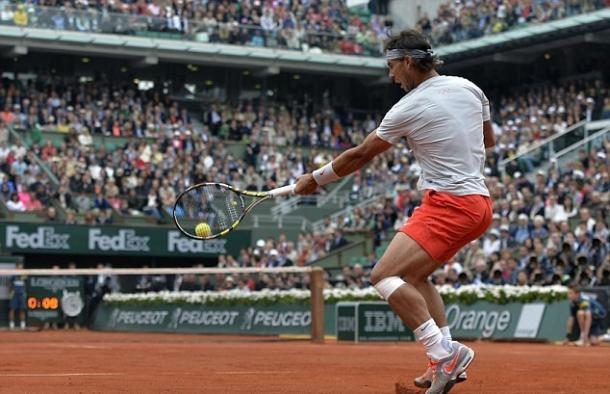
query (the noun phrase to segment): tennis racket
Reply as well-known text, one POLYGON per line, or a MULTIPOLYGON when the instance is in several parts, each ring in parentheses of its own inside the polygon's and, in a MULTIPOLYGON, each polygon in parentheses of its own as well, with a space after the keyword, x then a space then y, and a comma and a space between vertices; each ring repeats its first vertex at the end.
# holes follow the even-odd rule
POLYGON ((209 240, 224 236, 236 228, 248 212, 261 203, 277 197, 290 195, 294 193, 295 184, 278 188, 265 192, 256 192, 240 190, 224 183, 201 183, 190 187, 181 193, 177 198, 173 208, 173 220, 178 229, 189 238, 201 240, 209 240), (251 201, 246 206, 246 197, 251 201))

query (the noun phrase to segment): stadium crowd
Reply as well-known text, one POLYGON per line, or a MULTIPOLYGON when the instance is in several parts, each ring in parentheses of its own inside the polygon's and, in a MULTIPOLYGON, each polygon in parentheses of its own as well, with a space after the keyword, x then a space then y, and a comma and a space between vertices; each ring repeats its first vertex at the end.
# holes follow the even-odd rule
MULTIPOLYGON (((356 55, 378 56, 382 48, 382 43, 393 23, 387 12, 387 5, 370 7, 375 14, 351 12, 344 0, 328 1, 324 0, 267 2, 261 1, 145 1, 141 0, 111 1, 42 0, 24 3, 15 1, 3 2, 0 13, 0 24, 71 30, 126 34, 141 34, 147 31, 186 35, 198 41, 215 42, 262 47, 277 47, 307 51, 313 50, 356 55)), ((609 6, 606 0, 507 1, 485 0, 443 1, 434 16, 422 15, 415 27, 428 36, 434 45, 444 45, 501 32, 530 23, 540 23, 588 12, 609 6)), ((373 1, 384 5, 387 1, 373 1)))
MULTIPOLYGON (((508 167, 504 177, 497 166, 498 159, 512 156, 522 144, 533 144, 565 129, 568 124, 580 119, 595 119, 602 116, 603 108, 593 105, 608 92, 598 81, 587 84, 573 84, 553 90, 533 89, 517 99, 503 99, 493 118, 503 123, 495 124, 498 144, 488 155, 486 170, 488 184, 495 203, 493 224, 485 236, 468 246, 434 276, 435 283, 458 286, 471 283, 537 285, 579 282, 581 286, 610 284, 610 232, 608 228, 608 205, 610 198, 610 173, 609 168, 610 140, 591 152, 581 151, 578 160, 560 168, 555 163, 548 172, 538 172, 531 181, 517 168, 508 167)), ((364 171, 356 175, 353 188, 353 202, 362 201, 365 191, 380 183, 387 193, 365 207, 355 208, 332 219, 326 218, 322 232, 301 234, 296 247, 290 246, 290 257, 278 246, 281 242, 267 240, 254 249, 241 251, 240 259, 223 258, 220 263, 227 266, 261 266, 304 265, 331 252, 337 246, 346 245, 344 233, 368 231, 373 234, 376 247, 388 241, 420 203, 421 194, 415 189, 419 168, 409 155, 407 146, 400 146, 378 158, 364 171)), ((365 266, 345 267, 343 273, 328 279, 333 285, 353 287, 367 281, 353 279, 351 271, 366 272, 376 263, 374 254, 365 266)))
MULTIPOLYGON (((581 286, 610 284, 610 232, 609 228, 610 178, 610 140, 605 139, 602 145, 589 151, 581 150, 577 159, 560 168, 557 162, 553 163, 548 171, 539 171, 530 179, 518 171, 501 175, 497 168, 490 168, 498 161, 489 159, 486 169, 486 180, 494 202, 494 221, 486 235, 465 248, 433 276, 436 283, 458 286, 471 283, 482 283, 532 285, 556 284, 576 281, 581 286)), ((378 202, 363 209, 358 208, 336 218, 335 223, 329 223, 328 228, 349 228, 354 223, 365 222, 365 228, 373 232, 377 245, 391 237, 393 231, 398 230, 420 203, 422 195, 416 188, 418 166, 405 160, 404 170, 394 166, 391 154, 384 157, 387 162, 381 165, 382 172, 377 173, 377 181, 394 179, 391 184, 385 183, 388 193, 378 202)), ((493 154, 503 149, 500 143, 493 154)))
MULTIPOLYGON (((293 182, 298 176, 330 160, 333 151, 359 143, 380 120, 373 114, 362 118, 334 111, 323 99, 316 106, 299 102, 266 101, 212 104, 205 113, 190 113, 157 89, 146 91, 107 81, 83 82, 51 75, 25 85, 5 80, 0 88, 0 191, 8 209, 18 211, 47 208, 46 221, 59 222, 57 210, 48 203, 54 198, 66 213, 64 223, 109 224, 116 215, 148 215, 159 220, 173 204, 177 192, 192 184, 211 179, 230 183, 240 188, 262 190, 293 182), (28 147, 19 139, 9 144, 8 126, 28 129, 32 144, 28 147), (131 137, 124 145, 93 147, 94 136, 131 137), (227 145, 234 140, 247 143, 245 157, 235 157, 227 145), (59 146, 44 137, 48 129, 65 133, 59 146), (52 183, 46 169, 58 180, 52 183), (299 146, 311 147, 307 155, 299 146)), ((499 217, 489 233, 481 242, 486 270, 492 279, 500 266, 504 282, 513 283, 517 277, 505 252, 509 248, 520 271, 527 270, 527 283, 548 282, 567 275, 582 276, 582 281, 608 280, 606 212, 604 206, 608 201, 608 145, 596 152, 582 154, 578 163, 537 175, 533 185, 523 175, 538 163, 525 161, 526 166, 508 166, 505 178, 497 164, 582 119, 590 120, 608 116, 608 91, 602 80, 575 80, 551 87, 547 85, 532 86, 496 98, 492 96, 494 127, 499 144, 488 155, 486 173, 499 217), (592 249, 591 268, 572 266, 580 253, 588 253, 592 249), (582 247, 581 210, 589 209, 586 232, 588 245, 582 247), (508 233, 511 246, 497 247, 501 235, 508 233), (568 259, 562 253, 567 241, 576 254, 568 259), (536 253, 538 264, 524 264, 523 257, 536 253)), ((323 231, 301 235, 297 243, 264 240, 265 246, 243 251, 240 256, 227 257, 218 264, 232 266, 306 264, 345 244, 344 232, 372 231, 376 246, 381 246, 410 214, 421 198, 414 185, 420 170, 410 153, 405 143, 379 157, 355 176, 350 197, 354 204, 379 193, 379 184, 385 193, 373 203, 326 222, 323 231)), ((475 263, 458 255, 454 263, 460 280, 476 280, 475 263)), ((448 271, 444 280, 452 281, 453 273, 448 271)))
POLYGON ((445 1, 440 4, 436 13, 431 17, 425 14, 417 21, 416 28, 429 37, 433 45, 444 45, 481 37, 485 35, 493 34, 520 27, 530 23, 542 23, 597 10, 609 6, 608 2, 603 0, 566 0, 544 1, 518 0, 508 1, 486 0, 469 0, 465 1, 445 1))
MULTIPOLYGON (((487 177, 487 183, 494 201, 494 214, 492 226, 483 237, 467 246, 432 277, 436 284, 450 284, 456 287, 467 284, 547 285, 577 282, 579 286, 610 285, 610 231, 608 226, 610 194, 610 140, 606 140, 602 147, 581 155, 580 159, 564 168, 554 168, 548 173, 538 172, 533 182, 522 176, 487 177)), ((365 207, 349 210, 335 220, 326 219, 323 232, 301 234, 296 245, 281 236, 278 240, 260 240, 256 247, 242 250, 239 257, 222 256, 218 263, 224 267, 304 265, 348 244, 344 233, 355 231, 373 233, 377 246, 389 240, 420 203, 421 193, 415 190, 415 178, 407 185, 395 185, 395 197, 383 196, 376 202, 365 207)), ((341 273, 327 279, 332 286, 365 287, 367 274, 377 260, 373 253, 367 263, 344 267, 341 273)))
MULTIPOLYGON (((63 207, 84 214, 86 223, 111 221, 110 208, 125 214, 145 214, 160 217, 162 207, 172 207, 177 190, 207 180, 224 181, 245 189, 265 190, 294 181, 303 172, 330 160, 330 154, 316 148, 336 148, 345 147, 364 137, 365 127, 372 127, 372 118, 360 121, 347 117, 351 122, 345 134, 343 124, 325 108, 307 111, 297 102, 291 108, 279 103, 244 103, 237 106, 211 105, 207 112, 197 114, 196 119, 166 95, 156 91, 143 91, 105 81, 83 82, 55 76, 42 78, 27 84, 7 82, 0 88, 0 126, 5 154, 0 156, 6 182, 5 201, 12 200, 11 194, 18 188, 36 192, 40 182, 33 183, 38 178, 47 179, 34 157, 26 157, 26 148, 20 140, 9 146, 7 126, 26 129, 32 142, 28 154, 39 157, 58 180, 56 184, 46 183, 45 200, 55 196, 63 207), (94 136, 133 137, 124 145, 108 149, 104 144, 94 147, 94 136), (226 146, 225 140, 248 142, 245 157, 235 157, 226 146), (63 141, 58 146, 45 137, 46 130, 64 133, 63 141), (299 146, 313 147, 307 156, 299 146), (95 209, 97 213, 92 217, 88 212, 95 209)), ((24 201, 24 206, 10 206, 13 210, 37 209, 41 206, 24 201)))
POLYGON ((381 44, 386 35, 386 29, 393 24, 389 16, 354 13, 349 10, 344 0, 328 1, 324 0, 298 1, 291 0, 274 2, 256 1, 141 1, 72 1, 42 0, 25 4, 15 1, 2 3, 0 23, 22 26, 32 25, 45 28, 124 34, 141 34, 147 31, 186 35, 198 41, 264 47, 276 47, 308 51, 325 51, 338 53, 376 56, 380 54, 381 44))

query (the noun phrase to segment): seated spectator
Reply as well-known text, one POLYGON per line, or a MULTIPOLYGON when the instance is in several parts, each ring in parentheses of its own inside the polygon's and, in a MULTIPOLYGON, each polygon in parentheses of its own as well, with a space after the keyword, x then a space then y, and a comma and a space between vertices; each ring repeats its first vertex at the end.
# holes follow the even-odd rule
POLYGON ((24 190, 22 190, 17 192, 19 199, 23 204, 24 205, 26 210, 38 210, 42 209, 42 206, 40 202, 34 198, 33 197, 30 193, 24 190))
POLYGON ((11 211, 23 212, 26 211, 26 207, 22 200, 20 199, 18 194, 17 193, 13 193, 10 198, 10 200, 6 202, 6 204, 7 208, 11 211))
POLYGON ((111 209, 111 206, 109 202, 104 195, 100 192, 97 192, 93 201, 93 207, 100 210, 106 210, 111 209))
POLYGON ((66 216, 64 220, 64 224, 71 225, 73 225, 78 224, 78 223, 75 212, 73 210, 69 209, 67 210, 66 211, 66 216))
POLYGON ((343 233, 340 229, 335 229, 333 238, 332 239, 329 245, 329 251, 334 251, 332 250, 338 249, 348 244, 348 242, 343 233))
POLYGON ((102 225, 112 224, 113 220, 112 215, 112 210, 110 209, 97 209, 97 208, 93 211, 96 216, 95 221, 97 224, 102 225))
POLYGON ((57 212, 55 208, 55 207, 50 206, 52 207, 47 207, 46 211, 46 215, 45 222, 48 223, 58 223, 59 221, 58 217, 57 216, 57 212))

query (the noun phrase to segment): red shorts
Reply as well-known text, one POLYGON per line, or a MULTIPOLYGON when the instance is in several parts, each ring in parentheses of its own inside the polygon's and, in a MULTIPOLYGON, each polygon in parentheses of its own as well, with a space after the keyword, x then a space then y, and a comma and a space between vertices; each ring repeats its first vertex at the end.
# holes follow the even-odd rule
POLYGON ((488 228, 492 221, 492 206, 490 197, 479 195, 469 195, 459 196, 444 192, 439 192, 431 190, 426 190, 422 203, 408 220, 399 230, 406 234, 418 243, 434 260, 442 262, 449 260, 465 245, 481 236, 488 228))

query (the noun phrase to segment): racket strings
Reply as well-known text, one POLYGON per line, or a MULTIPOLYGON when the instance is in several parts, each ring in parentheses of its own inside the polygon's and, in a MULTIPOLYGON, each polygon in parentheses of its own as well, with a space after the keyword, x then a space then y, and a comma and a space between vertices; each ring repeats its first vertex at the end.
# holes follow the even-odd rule
POLYGON ((236 197, 240 197, 233 193, 228 193, 225 199, 225 205, 229 214, 230 222, 234 222, 239 219, 240 215, 237 210, 236 207, 240 204, 236 201, 236 197))
MULTIPOLYGON (((176 212, 181 212, 181 215, 177 215, 176 220, 181 223, 181 227, 186 230, 193 228, 199 223, 204 223, 209 224, 212 236, 230 228, 240 217, 244 209, 244 202, 240 195, 226 188, 215 185, 203 185, 195 188, 182 195, 176 206, 176 212)), ((194 233, 194 230, 187 232, 194 233)))

